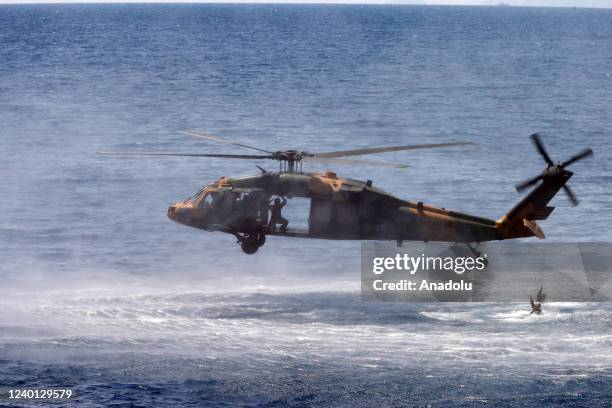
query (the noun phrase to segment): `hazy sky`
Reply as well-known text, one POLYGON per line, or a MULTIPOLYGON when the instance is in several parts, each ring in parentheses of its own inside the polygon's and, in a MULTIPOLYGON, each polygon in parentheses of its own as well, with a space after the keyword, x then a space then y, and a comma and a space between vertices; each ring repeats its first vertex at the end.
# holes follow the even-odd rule
POLYGON ((612 0, 211 0, 209 1, 205 0, 0 0, 0 4, 50 3, 84 3, 91 2, 96 3, 107 2, 111 3, 118 2, 155 2, 170 3, 174 2, 181 3, 189 2, 200 3, 212 2, 217 3, 221 2, 234 3, 361 3, 384 4, 388 3, 423 4, 441 4, 464 5, 495 5, 503 2, 507 4, 519 6, 544 6, 567 7, 595 7, 612 8, 612 0))

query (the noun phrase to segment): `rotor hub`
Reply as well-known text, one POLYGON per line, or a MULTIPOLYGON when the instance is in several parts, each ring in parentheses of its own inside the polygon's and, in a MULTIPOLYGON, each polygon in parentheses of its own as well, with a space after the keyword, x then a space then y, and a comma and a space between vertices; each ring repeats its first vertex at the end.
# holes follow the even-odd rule
POLYGON ((275 159, 280 161, 295 162, 301 161, 305 155, 304 152, 296 150, 280 150, 282 151, 277 151, 272 154, 275 159))

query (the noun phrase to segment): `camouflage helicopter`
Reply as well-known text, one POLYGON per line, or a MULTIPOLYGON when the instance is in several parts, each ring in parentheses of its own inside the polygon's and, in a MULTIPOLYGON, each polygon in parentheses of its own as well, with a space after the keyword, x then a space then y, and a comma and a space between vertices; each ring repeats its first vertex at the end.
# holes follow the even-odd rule
POLYGON ((387 152, 448 147, 474 144, 469 142, 456 142, 379 147, 320 153, 292 150, 270 151, 207 134, 189 131, 185 132, 195 137, 258 151, 260 154, 217 154, 150 152, 99 152, 103 154, 118 154, 156 156, 176 156, 263 160, 275 160, 279 162, 279 172, 269 172, 258 166, 261 174, 242 177, 223 177, 205 186, 190 198, 170 205, 167 211, 168 217, 175 222, 207 231, 218 231, 234 235, 245 254, 253 254, 265 243, 267 235, 276 236, 344 240, 367 240, 406 241, 428 241, 463 243, 469 246, 485 241, 532 237, 544 238, 544 234, 536 221, 546 219, 555 208, 547 205, 559 190, 563 189, 574 206, 579 202, 566 184, 573 174, 566 167, 593 154, 592 150, 587 148, 564 162, 553 163, 538 136, 534 133, 531 138, 547 165, 542 173, 516 186, 518 192, 537 184, 534 189, 506 214, 498 220, 494 220, 400 199, 374 186, 371 180, 363 181, 340 177, 335 172, 307 173, 302 171, 302 162, 363 165, 401 168, 406 166, 385 162, 343 159, 347 157, 387 152), (307 229, 286 228, 276 229, 276 221, 269 216, 270 198, 275 197, 302 197, 310 200, 307 229))

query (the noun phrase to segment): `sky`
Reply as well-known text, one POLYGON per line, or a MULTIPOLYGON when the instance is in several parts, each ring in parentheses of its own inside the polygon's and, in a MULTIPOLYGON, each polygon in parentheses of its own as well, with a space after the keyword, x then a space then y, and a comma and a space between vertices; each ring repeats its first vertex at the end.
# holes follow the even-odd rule
POLYGON ((589 7, 612 8, 612 0, 0 0, 0 4, 52 3, 124 3, 128 2, 165 3, 206 3, 210 2, 217 3, 325 3, 355 3, 362 4, 366 3, 379 4, 397 3, 410 4, 453 5, 496 5, 503 2, 503 3, 515 6, 539 6, 562 7, 589 7))

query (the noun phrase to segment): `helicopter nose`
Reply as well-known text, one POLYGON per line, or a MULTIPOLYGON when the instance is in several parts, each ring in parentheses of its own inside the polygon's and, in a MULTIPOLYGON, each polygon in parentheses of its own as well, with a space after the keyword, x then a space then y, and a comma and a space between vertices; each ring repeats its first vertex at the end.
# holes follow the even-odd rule
POLYGON ((174 203, 168 207, 167 214, 168 218, 169 218, 173 221, 181 224, 185 224, 188 220, 186 209, 182 207, 179 203, 174 203))
POLYGON ((191 210, 192 209, 189 203, 182 202, 178 202, 169 206, 167 211, 167 215, 171 220, 176 222, 180 224, 190 225, 192 219, 191 210))
POLYGON ((175 204, 173 204, 168 207, 167 214, 168 218, 169 218, 174 221, 176 220, 176 208, 177 208, 175 204))

